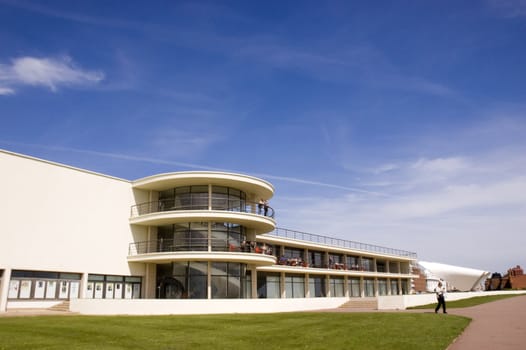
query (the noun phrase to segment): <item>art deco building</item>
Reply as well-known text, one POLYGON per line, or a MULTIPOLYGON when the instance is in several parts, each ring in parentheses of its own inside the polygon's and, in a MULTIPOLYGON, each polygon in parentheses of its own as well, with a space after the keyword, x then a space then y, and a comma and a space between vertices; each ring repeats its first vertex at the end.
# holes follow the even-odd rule
POLYGON ((0 150, 0 189, 4 199, 0 205, 2 228, 0 232, 0 312, 8 309, 34 307, 47 308, 68 301, 72 310, 87 313, 174 313, 184 309, 186 313, 215 310, 238 312, 250 302, 252 312, 308 309, 337 306, 349 301, 383 296, 408 294, 411 287, 411 266, 417 260, 414 253, 277 228, 274 208, 268 204, 274 194, 274 187, 265 180, 241 174, 196 171, 160 174, 133 181, 125 180, 35 158, 0 150))

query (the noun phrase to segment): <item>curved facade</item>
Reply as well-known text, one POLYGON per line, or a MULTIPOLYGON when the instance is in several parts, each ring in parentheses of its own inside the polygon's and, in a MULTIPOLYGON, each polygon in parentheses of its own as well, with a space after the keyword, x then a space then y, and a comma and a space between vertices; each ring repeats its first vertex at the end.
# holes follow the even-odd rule
POLYGON ((274 186, 265 180, 241 174, 198 171, 161 174, 130 181, 5 151, 0 151, 0 166, 10 170, 0 173, 0 189, 7 200, 0 202, 0 212, 4 213, 0 250, 0 312, 8 308, 47 307, 69 300, 86 305, 89 310, 109 309, 108 300, 103 305, 96 299, 130 299, 112 304, 116 307, 129 307, 118 312, 148 312, 147 308, 140 311, 130 309, 144 304, 131 299, 152 299, 180 308, 182 302, 189 313, 198 304, 206 312, 203 300, 209 300, 208 305, 230 305, 233 310, 242 310, 246 299, 252 299, 253 311, 266 310, 268 303, 259 310, 255 299, 279 298, 282 310, 304 309, 308 303, 312 309, 344 302, 349 299, 411 293, 411 266, 417 261, 415 253, 277 228, 274 208, 269 203, 274 195, 274 186))
POLYGON ((146 283, 149 287, 146 293, 147 297, 156 298, 179 299, 251 298, 253 270, 260 266, 274 265, 277 259, 266 251, 256 249, 256 235, 275 230, 274 211, 267 203, 275 193, 272 185, 263 180, 243 175, 219 172, 204 172, 200 171, 156 175, 134 181, 132 187, 136 197, 148 200, 132 206, 130 212, 130 224, 145 227, 148 240, 130 243, 128 261, 146 264, 150 276, 146 283))

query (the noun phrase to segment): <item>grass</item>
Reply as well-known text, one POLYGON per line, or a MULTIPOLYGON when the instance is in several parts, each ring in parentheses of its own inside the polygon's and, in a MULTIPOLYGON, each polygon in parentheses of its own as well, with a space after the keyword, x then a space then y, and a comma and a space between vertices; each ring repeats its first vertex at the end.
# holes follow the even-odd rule
MULTIPOLYGON (((476 297, 465 299, 452 301, 448 301, 446 296, 446 302, 447 308, 462 308, 474 306, 486 303, 518 296, 524 294, 506 294, 504 295, 490 295, 486 296, 476 297)), ((407 309, 434 309, 437 304, 433 303, 434 304, 429 304, 411 307, 407 309)))
POLYGON ((85 349, 146 349, 150 350, 161 349, 266 349, 371 349, 408 350, 412 349, 443 350, 458 336, 469 323, 469 318, 449 315, 445 316, 426 313, 297 313, 188 316, 55 316, 9 317, 0 318, 0 350, 29 349, 66 349, 70 350, 85 349))

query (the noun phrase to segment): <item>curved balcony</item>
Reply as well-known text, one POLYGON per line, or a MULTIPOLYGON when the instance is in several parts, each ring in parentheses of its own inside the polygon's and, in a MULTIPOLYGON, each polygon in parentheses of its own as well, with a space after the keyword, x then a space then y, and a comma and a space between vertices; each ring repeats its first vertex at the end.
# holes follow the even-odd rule
POLYGON ((130 243, 128 257, 128 261, 133 262, 147 262, 164 263, 174 261, 213 261, 236 262, 251 264, 255 264, 260 266, 273 265, 276 263, 276 257, 271 254, 272 250, 270 246, 252 244, 248 243, 244 246, 235 242, 229 243, 222 239, 192 238, 190 239, 163 239, 148 241, 130 243))
POLYGON ((131 207, 131 214, 130 223, 144 225, 161 225, 180 222, 199 221, 203 221, 230 222, 236 224, 242 225, 248 228, 255 229, 257 233, 262 233, 271 231, 275 229, 274 210, 272 207, 239 199, 233 200, 220 197, 210 197, 206 196, 171 199, 142 203, 131 207))

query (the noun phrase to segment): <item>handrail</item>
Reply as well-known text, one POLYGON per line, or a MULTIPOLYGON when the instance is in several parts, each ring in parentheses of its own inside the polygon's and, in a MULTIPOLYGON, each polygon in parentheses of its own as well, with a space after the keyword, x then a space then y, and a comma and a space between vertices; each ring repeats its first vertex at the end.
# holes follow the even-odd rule
POLYGON ((262 204, 239 199, 232 200, 221 197, 210 197, 211 206, 209 208, 209 199, 206 194, 205 196, 191 196, 140 203, 131 207, 131 217, 135 217, 152 213, 168 211, 191 210, 215 210, 237 212, 256 214, 274 218, 275 213, 273 208, 267 205, 262 204))
POLYGON ((276 228, 274 231, 266 234, 262 234, 262 236, 274 236, 305 241, 314 243, 318 243, 338 247, 375 253, 379 253, 409 258, 413 259, 417 259, 417 254, 414 252, 374 245, 358 242, 340 239, 304 232, 281 228, 276 228))
POLYGON ((257 253, 261 254, 272 255, 273 246, 254 242, 228 242, 223 239, 193 238, 161 239, 155 240, 135 242, 129 244, 129 256, 144 254, 166 252, 180 252, 203 251, 208 251, 209 241, 212 252, 223 251, 236 252, 257 253))

